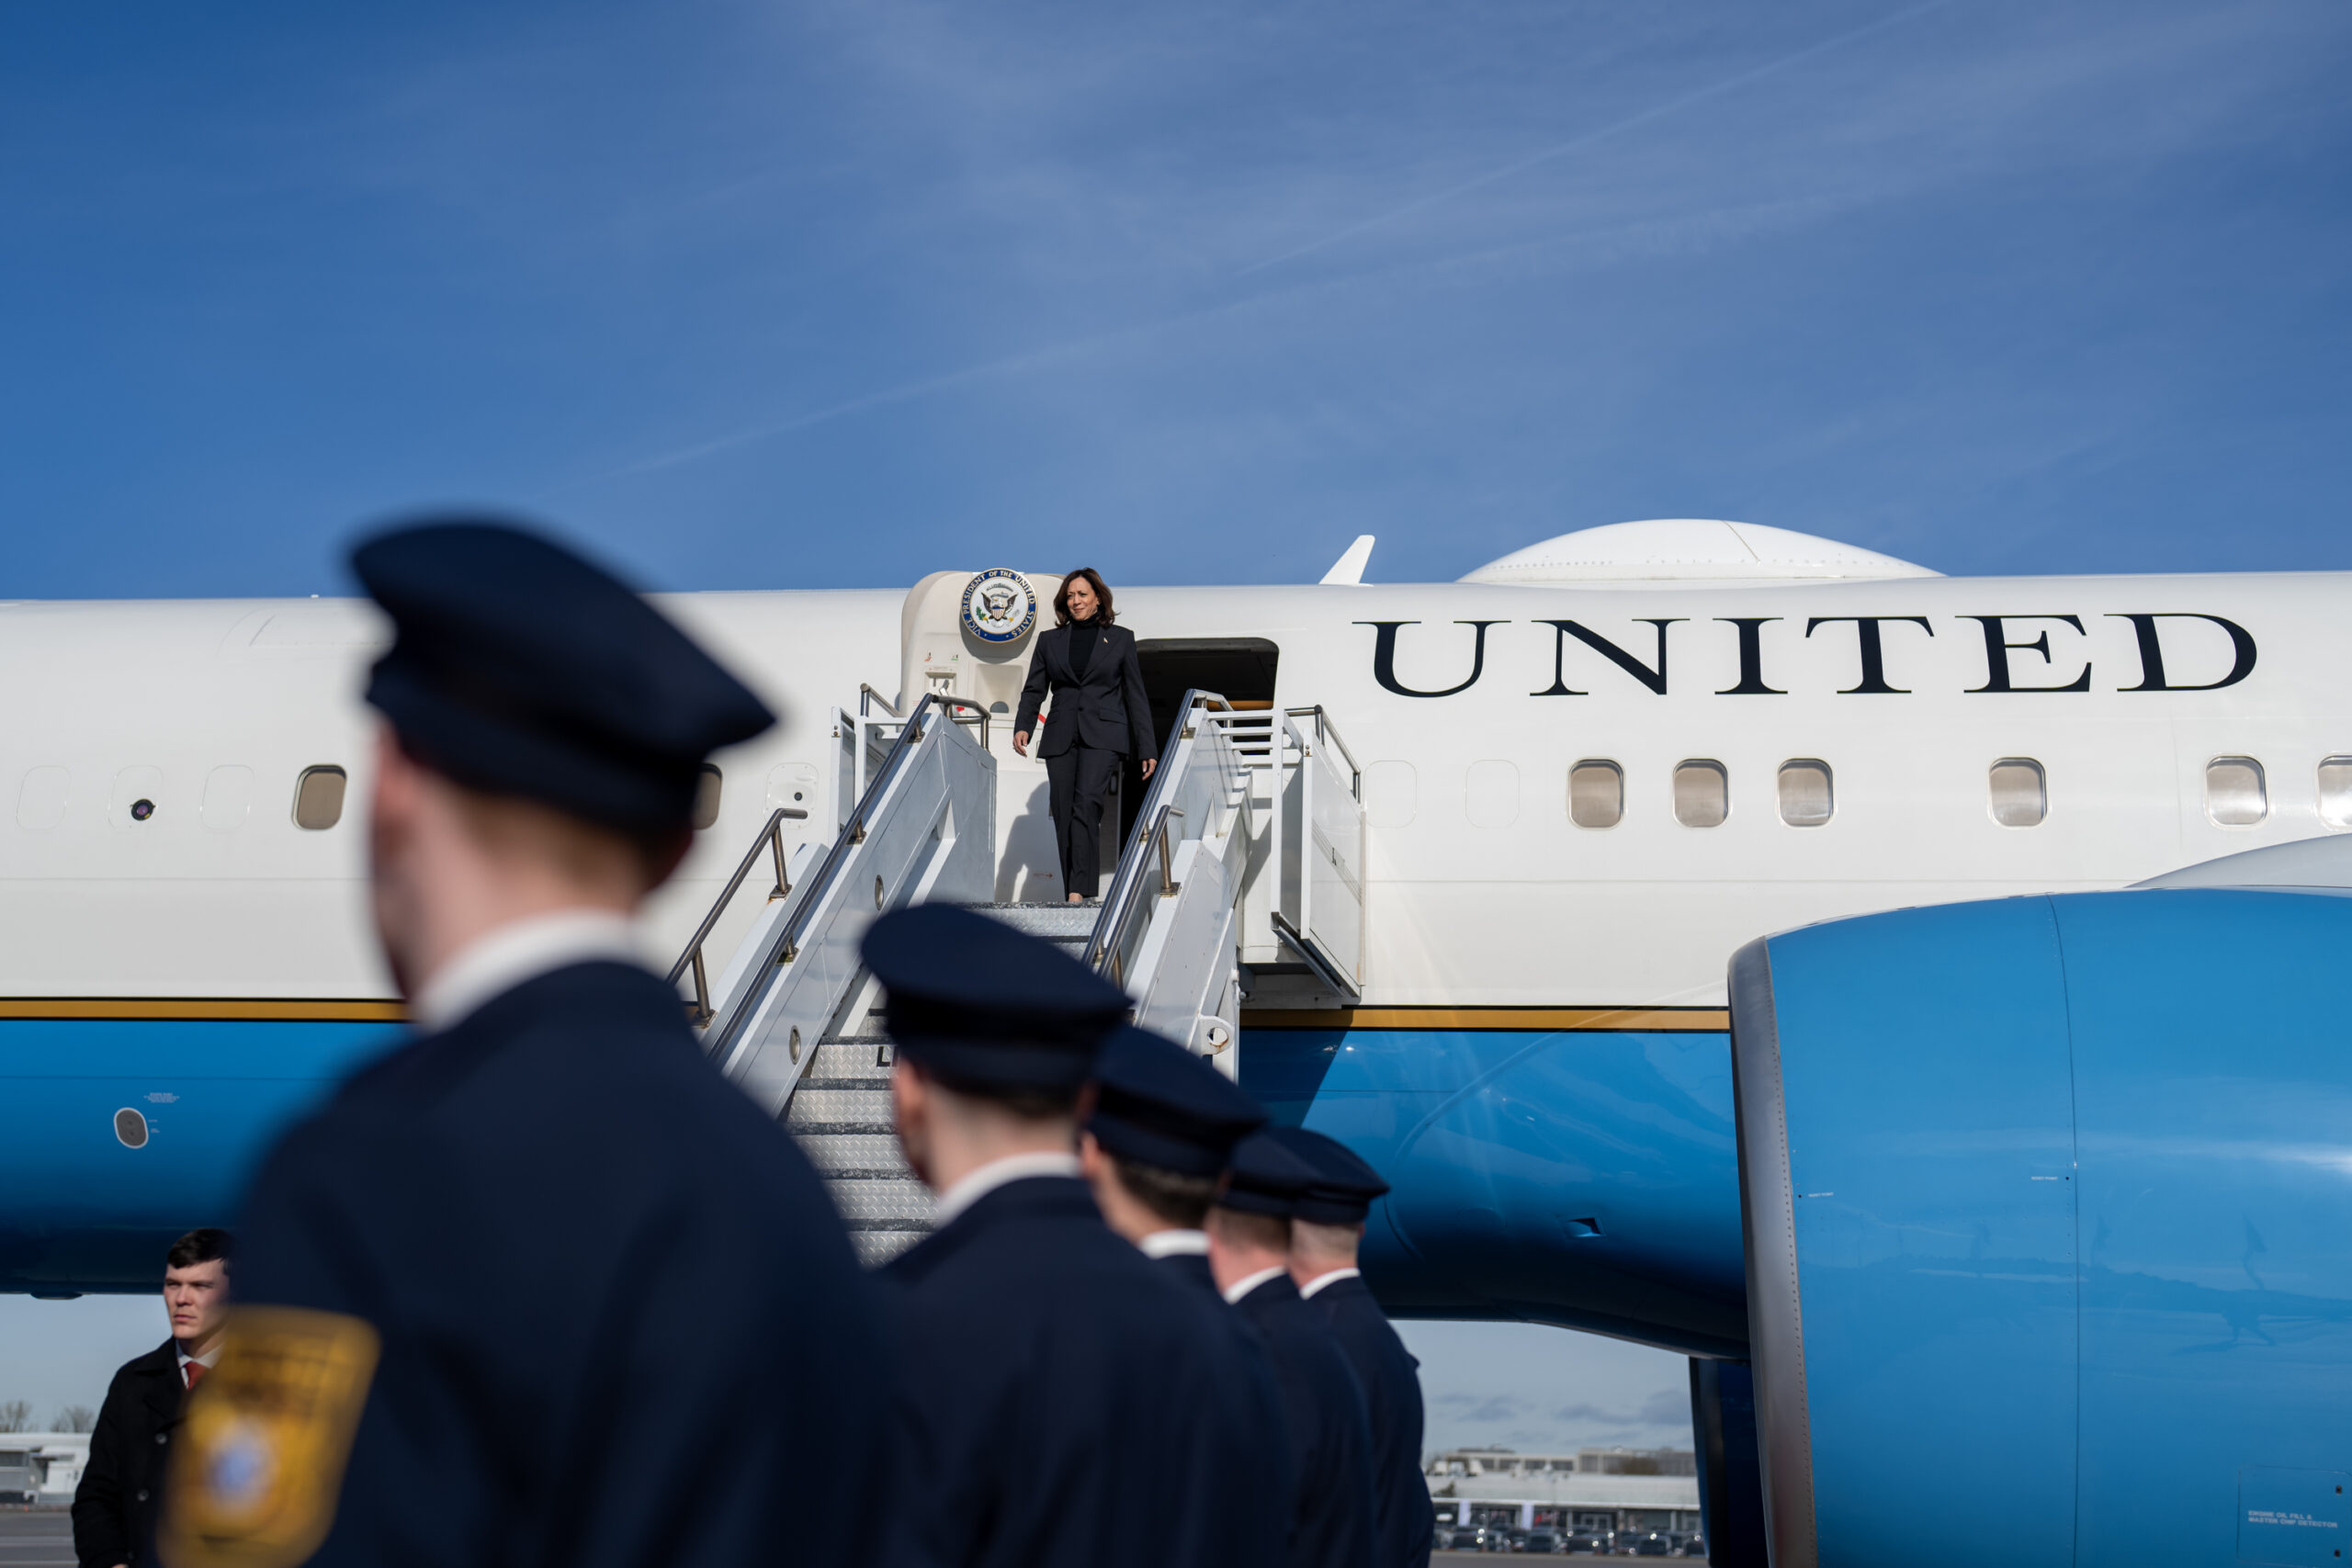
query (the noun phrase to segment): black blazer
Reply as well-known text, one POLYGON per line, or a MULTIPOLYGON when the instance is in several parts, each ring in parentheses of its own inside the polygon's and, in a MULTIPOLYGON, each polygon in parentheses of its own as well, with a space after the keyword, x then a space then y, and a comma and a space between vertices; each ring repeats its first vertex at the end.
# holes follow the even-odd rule
POLYGON ((118 1371, 106 1394, 71 1512, 76 1558, 84 1568, 106 1568, 145 1561, 153 1539, 171 1438, 181 1421, 186 1392, 174 1341, 167 1339, 161 1347, 129 1362, 118 1371))
POLYGON ((1015 733, 1032 732, 1050 686, 1053 702, 1036 754, 1042 758, 1060 756, 1077 745, 1126 754, 1139 761, 1157 757, 1157 740, 1151 732, 1150 714, 1132 632, 1116 625, 1101 629, 1102 643, 1091 654, 1082 681, 1071 667, 1069 649, 1075 626, 1057 626, 1038 635, 1014 727, 1015 733))

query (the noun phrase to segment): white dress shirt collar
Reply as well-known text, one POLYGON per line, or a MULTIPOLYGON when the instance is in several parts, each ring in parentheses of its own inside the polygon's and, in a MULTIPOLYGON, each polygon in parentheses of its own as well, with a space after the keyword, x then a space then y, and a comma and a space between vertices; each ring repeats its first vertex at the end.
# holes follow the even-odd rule
POLYGON ((204 1366, 209 1370, 215 1366, 220 1359, 222 1346, 217 1342, 211 1349, 199 1356, 189 1356, 183 1342, 175 1339, 174 1345, 178 1365, 183 1370, 192 1361, 204 1366))
POLYGON ((1197 1229, 1172 1228, 1148 1234, 1137 1243, 1138 1248, 1154 1260, 1174 1256, 1206 1256, 1209 1242, 1204 1232, 1197 1229))
POLYGON ((1037 1177, 1080 1178, 1081 1168, 1076 1155, 1051 1150, 1011 1155, 985 1164, 966 1174, 939 1195, 933 1213, 934 1228, 943 1229, 988 1193, 1014 1181, 1037 1177))
POLYGON ((1344 1279, 1360 1278, 1360 1269, 1351 1266, 1330 1270, 1298 1288, 1302 1299, 1310 1299, 1328 1286, 1344 1279))
POLYGON ((481 936, 449 960, 410 998, 409 1018, 418 1033, 435 1033, 455 1026, 488 1002, 532 978, 574 964, 600 960, 642 964, 638 931, 631 919, 611 910, 575 908, 514 921, 481 936))
POLYGON ((1222 1292, 1229 1304, 1237 1304, 1260 1286, 1274 1279, 1287 1276, 1286 1265, 1275 1265, 1252 1273, 1236 1281, 1222 1292))

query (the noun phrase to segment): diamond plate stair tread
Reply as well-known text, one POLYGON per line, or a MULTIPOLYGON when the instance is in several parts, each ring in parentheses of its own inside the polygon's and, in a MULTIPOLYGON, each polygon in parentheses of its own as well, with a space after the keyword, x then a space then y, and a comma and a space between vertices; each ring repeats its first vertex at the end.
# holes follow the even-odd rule
POLYGON ((873 1089, 829 1086, 805 1082, 793 1097, 787 1111, 786 1125, 794 1129, 813 1124, 855 1124, 886 1128, 892 1127, 891 1100, 888 1087, 873 1089))
POLYGON ((878 1269, 907 1250, 922 1238, 921 1233, 907 1231, 863 1230, 853 1228, 850 1234, 854 1252, 860 1263, 868 1269, 878 1269))
POLYGON ((845 1221, 865 1222, 891 1220, 908 1222, 930 1228, 934 1205, 929 1190, 910 1179, 844 1179, 829 1182, 829 1191, 845 1221))
POLYGON ((972 905, 976 910, 1025 932, 1061 943, 1081 943, 1091 933, 1100 912, 1100 907, 1065 904, 972 905))

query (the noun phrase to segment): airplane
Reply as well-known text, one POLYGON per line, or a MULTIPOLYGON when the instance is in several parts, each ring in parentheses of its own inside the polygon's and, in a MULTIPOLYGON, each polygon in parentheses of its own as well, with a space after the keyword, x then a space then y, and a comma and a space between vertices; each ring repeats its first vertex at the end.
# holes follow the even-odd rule
MULTIPOLYGON (((1323 937, 1250 925, 1235 953, 1230 1066, 1275 1114, 1345 1138, 1395 1184, 1366 1240, 1365 1273, 1396 1315, 1533 1321, 1616 1336, 1688 1355, 1718 1505, 1771 1436, 1746 1414, 1754 1320, 1729 965, 1770 934, 1913 907, 2106 892, 2220 856, 2352 831, 2352 717, 2340 695, 2352 578, 2340 572, 1958 579, 1847 545, 1758 525, 1667 519, 1589 528, 1530 546, 1446 584, 1366 584, 1367 537, 1316 585, 1115 588, 1164 734, 1202 692, 1264 736, 1307 734, 1345 779, 1346 829, 1315 840, 1348 916, 1323 937)), ((46 1295, 147 1289, 159 1248, 188 1225, 222 1221, 276 1134, 401 1032, 399 1000, 372 947, 364 900, 370 716, 357 697, 385 629, 366 602, 312 599, 0 605, 0 1289, 46 1295)), ((971 567, 930 573, 908 590, 734 592, 659 597, 785 716, 776 731, 712 761, 691 857, 646 920, 649 958, 676 959, 709 909, 714 957, 751 942, 759 917, 728 908, 746 847, 771 839, 780 893, 846 831, 890 717, 926 701, 974 720, 995 782, 994 901, 1059 903, 1039 763, 1012 756, 1003 733, 1058 573, 971 567)), ((1146 792, 1131 775, 1110 834, 1135 824, 1146 792)), ((1731 1520, 1709 1518, 1719 1562, 1740 1560, 1731 1520)))

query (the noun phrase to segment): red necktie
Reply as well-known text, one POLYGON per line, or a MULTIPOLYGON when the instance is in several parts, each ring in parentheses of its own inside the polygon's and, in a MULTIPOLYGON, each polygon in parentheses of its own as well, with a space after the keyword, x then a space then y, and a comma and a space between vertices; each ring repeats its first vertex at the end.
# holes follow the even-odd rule
POLYGON ((201 1361, 190 1360, 185 1364, 184 1369, 187 1389, 191 1391, 198 1385, 208 1370, 201 1361))

